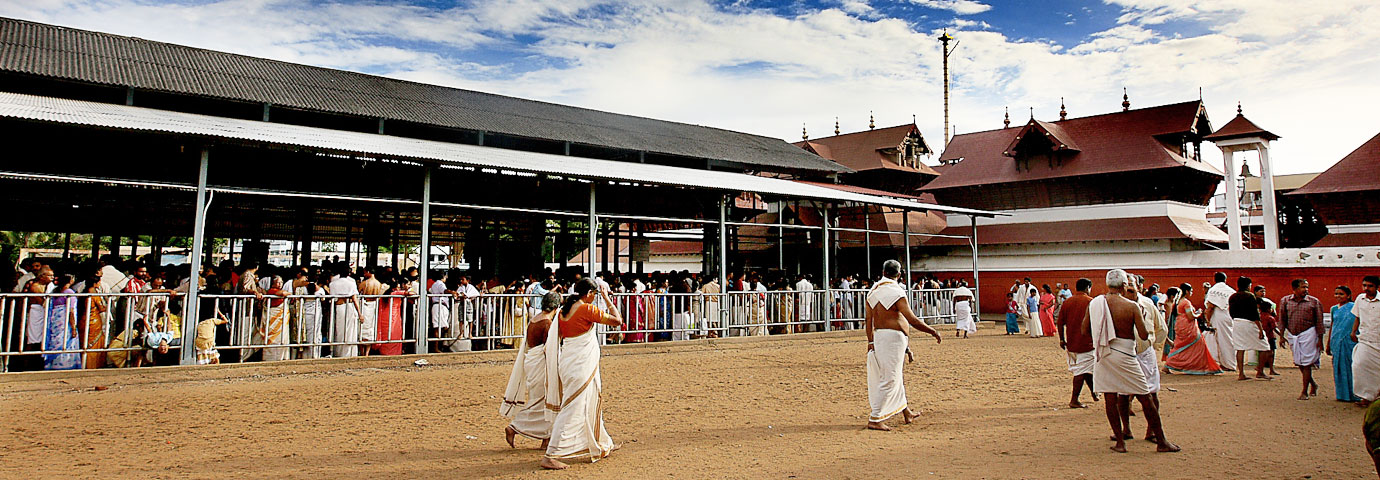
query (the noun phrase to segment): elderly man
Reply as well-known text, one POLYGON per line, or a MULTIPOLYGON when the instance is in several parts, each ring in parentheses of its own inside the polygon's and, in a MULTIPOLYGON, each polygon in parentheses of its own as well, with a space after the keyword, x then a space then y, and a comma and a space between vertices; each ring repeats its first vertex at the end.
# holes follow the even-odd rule
POLYGON ((1112 430, 1112 438, 1116 443, 1110 449, 1120 453, 1126 453, 1125 443, 1129 426, 1124 423, 1120 411, 1120 396, 1132 396, 1140 401, 1150 430, 1160 452, 1176 452, 1181 448, 1166 441, 1157 408, 1150 396, 1151 389, 1135 352, 1138 340, 1148 340, 1149 334, 1142 321, 1140 306, 1124 296, 1129 284, 1125 270, 1113 269, 1106 274, 1108 293, 1094 299, 1089 305, 1088 318, 1096 359, 1094 370, 1095 391, 1106 394, 1106 414, 1112 430))
POLYGON ((939 333, 916 317, 909 304, 905 288, 897 282, 902 272, 901 264, 895 260, 887 260, 883 265, 883 277, 867 294, 864 326, 868 340, 866 365, 868 385, 868 395, 871 408, 867 429, 887 431, 892 428, 882 423, 899 413, 903 415, 903 421, 908 425, 917 415, 908 408, 902 370, 908 350, 908 334, 905 323, 934 337, 937 343, 943 341, 939 333))

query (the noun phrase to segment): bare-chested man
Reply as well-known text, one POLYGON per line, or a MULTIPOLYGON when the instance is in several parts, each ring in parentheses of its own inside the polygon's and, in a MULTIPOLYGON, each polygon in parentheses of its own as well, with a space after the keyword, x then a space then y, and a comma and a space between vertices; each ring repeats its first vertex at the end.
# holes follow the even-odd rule
POLYGON ((903 415, 904 423, 910 424, 917 415, 908 408, 903 379, 902 368, 908 355, 908 333, 904 324, 909 324, 918 330, 932 335, 938 343, 943 340, 939 333, 916 317, 906 299, 906 289, 896 281, 902 273, 901 264, 895 260, 887 260, 883 265, 883 278, 869 291, 866 301, 865 328, 868 341, 867 366, 869 400, 871 408, 867 429, 890 430, 883 422, 899 413, 903 415))
POLYGON ((1116 442, 1111 450, 1126 453, 1125 440, 1129 438, 1129 425, 1125 424, 1120 412, 1121 396, 1132 396, 1139 400, 1148 424, 1160 452, 1177 452, 1180 448, 1166 441, 1156 405, 1149 396, 1151 388, 1137 359, 1135 338, 1148 339, 1150 335, 1141 320, 1141 312, 1138 304, 1125 298, 1122 294, 1128 283, 1126 271, 1116 269, 1108 272, 1105 279, 1108 293, 1094 299, 1089 306, 1088 316, 1097 360, 1094 367, 1095 390, 1106 395, 1106 414, 1112 430, 1112 439, 1116 442))

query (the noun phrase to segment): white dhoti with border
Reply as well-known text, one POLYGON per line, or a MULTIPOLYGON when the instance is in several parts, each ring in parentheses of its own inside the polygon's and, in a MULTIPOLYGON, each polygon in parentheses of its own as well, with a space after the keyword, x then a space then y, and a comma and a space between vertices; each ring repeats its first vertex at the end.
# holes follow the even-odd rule
POLYGON ((1160 372, 1158 366, 1158 351, 1153 348, 1149 348, 1137 355, 1137 360, 1145 377, 1150 393, 1157 393, 1160 389, 1160 372))
POLYGON ((1238 351, 1268 351, 1269 347, 1268 340, 1263 334, 1258 322, 1244 319, 1234 319, 1232 321, 1232 325, 1231 337, 1233 348, 1238 351))
POLYGON ((1321 353, 1318 346, 1318 333, 1316 327, 1311 327, 1300 334, 1295 335, 1290 332, 1285 331, 1285 336, 1289 343, 1295 365, 1298 366, 1319 367, 1320 363, 1321 353))
POLYGON ((354 343, 359 342, 360 323, 358 310, 352 301, 347 301, 346 303, 334 306, 334 314, 332 318, 333 328, 331 342, 343 342, 351 344, 332 346, 332 356, 336 358, 353 357, 358 355, 358 347, 354 343))
POLYGON ((1352 359, 1353 393, 1358 397, 1370 401, 1374 401, 1380 398, 1380 347, 1364 341, 1359 343, 1354 347, 1352 359))
POLYGON ((1135 350, 1135 341, 1128 339, 1114 338, 1109 341, 1107 350, 1094 366, 1094 385, 1096 393, 1111 393, 1127 395, 1144 395, 1150 393, 1150 386, 1146 379, 1135 350))
POLYGON ((511 419, 510 426, 520 435, 543 441, 551 437, 552 419, 548 417, 545 402, 547 372, 546 355, 544 346, 528 349, 526 338, 522 338, 500 409, 500 413, 511 419))
POLYGON ((903 378, 903 368, 905 361, 905 353, 908 346, 908 338, 904 332, 892 329, 878 329, 873 332, 873 349, 867 353, 867 367, 868 397, 871 408, 869 422, 882 422, 901 412, 907 408, 907 401, 903 378))
POLYGON ((1095 353, 1091 351, 1078 353, 1067 352, 1068 362, 1068 369, 1073 376, 1077 376, 1087 374, 1092 374, 1095 363, 1095 353))
POLYGON ((586 458, 593 462, 610 454, 615 444, 604 427, 600 395, 602 388, 599 365, 600 350, 594 329, 578 336, 563 339, 559 337, 558 326, 553 324, 548 335, 546 349, 548 370, 546 400, 548 412, 554 414, 546 457, 560 460, 586 458), (557 405, 552 399, 561 399, 557 405))

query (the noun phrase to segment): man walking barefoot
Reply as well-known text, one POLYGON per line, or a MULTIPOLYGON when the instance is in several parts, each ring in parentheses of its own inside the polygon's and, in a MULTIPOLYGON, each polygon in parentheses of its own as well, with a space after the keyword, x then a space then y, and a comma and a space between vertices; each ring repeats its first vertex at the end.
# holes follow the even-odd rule
POLYGON ((887 431, 892 428, 882 423, 898 413, 903 414, 903 423, 910 424, 917 415, 908 408, 902 373, 902 369, 908 350, 908 335, 903 320, 915 328, 934 337, 937 342, 943 342, 940 334, 915 316, 906 298, 906 290, 897 281, 901 274, 901 264, 895 260, 887 260, 883 265, 884 278, 877 283, 867 295, 866 302, 865 328, 868 341, 867 352, 867 364, 868 395, 871 408, 867 429, 887 431))

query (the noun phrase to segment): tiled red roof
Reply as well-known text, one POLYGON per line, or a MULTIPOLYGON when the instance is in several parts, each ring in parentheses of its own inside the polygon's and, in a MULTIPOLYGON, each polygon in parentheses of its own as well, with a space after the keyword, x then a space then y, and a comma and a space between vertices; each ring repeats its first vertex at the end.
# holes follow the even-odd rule
POLYGON ((1290 195, 1333 193, 1359 191, 1380 190, 1380 134, 1377 134, 1330 168, 1300 188, 1293 191, 1290 195))
POLYGON ((1248 137, 1260 137, 1271 141, 1279 139, 1280 137, 1259 127, 1245 117, 1239 111, 1236 116, 1219 130, 1211 134, 1204 137, 1205 140, 1214 141, 1248 137))
MULTIPOLYGON (((898 147, 904 138, 912 132, 918 132, 918 128, 912 123, 893 127, 869 130, 797 142, 793 144, 857 171, 880 169, 895 170, 934 176, 939 174, 928 166, 921 164, 918 169, 897 164, 895 159, 882 154, 878 150, 898 147)), ((929 150, 928 144, 924 149, 929 150)))
POLYGON ((1018 133, 1003 151, 1004 155, 1014 157, 1020 140, 1031 134, 1046 135, 1053 146, 1053 150, 1079 151, 1078 146, 1066 132, 1058 124, 1031 119, 1018 133))
POLYGON ((1325 236, 1311 247, 1338 247, 1371 246, 1380 245, 1380 233, 1373 233, 1359 233, 1329 234, 1325 236))
MULTIPOLYGON (((1124 241, 1135 240, 1186 239, 1218 243, 1226 243, 1226 234, 1206 221, 1167 216, 1119 218, 1110 219, 987 225, 979 225, 977 236, 980 245, 1048 243, 1090 241, 1124 241)), ((947 227, 940 233, 947 235, 971 235, 971 226, 947 227)), ((966 245, 967 241, 962 239, 936 238, 926 244, 931 245, 966 245)))
POLYGON ((1201 101, 1195 101, 1043 123, 1059 129, 1067 142, 1076 142, 1079 152, 1067 154, 1062 163, 1050 166, 1047 162, 1035 161, 1018 172, 1016 160, 1003 154, 1022 128, 1008 128, 958 135, 953 138, 941 156, 941 164, 963 159, 955 164, 942 167, 940 176, 921 189, 927 191, 958 187, 994 184, 1087 175, 1178 167, 1187 167, 1222 176, 1218 169, 1204 162, 1188 159, 1172 151, 1178 149, 1177 136, 1185 132, 1210 130, 1201 101))

